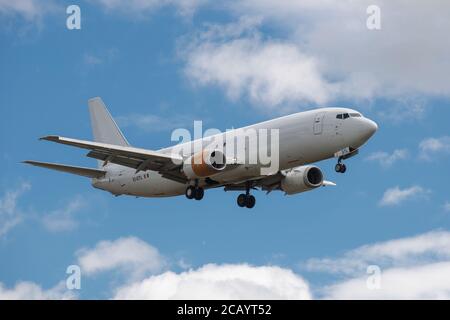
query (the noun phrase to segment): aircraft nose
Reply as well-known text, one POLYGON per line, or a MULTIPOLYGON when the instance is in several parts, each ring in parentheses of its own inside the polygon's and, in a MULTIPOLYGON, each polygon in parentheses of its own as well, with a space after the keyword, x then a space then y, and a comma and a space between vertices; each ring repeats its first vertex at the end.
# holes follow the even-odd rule
POLYGON ((372 120, 366 118, 365 120, 364 118, 364 125, 362 130, 363 135, 366 140, 370 138, 378 129, 378 125, 372 120))

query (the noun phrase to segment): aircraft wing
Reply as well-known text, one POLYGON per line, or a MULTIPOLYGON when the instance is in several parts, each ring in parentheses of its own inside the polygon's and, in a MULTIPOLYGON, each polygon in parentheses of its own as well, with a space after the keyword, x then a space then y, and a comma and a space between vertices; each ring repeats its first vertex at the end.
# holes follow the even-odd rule
POLYGON ((183 161, 182 156, 169 155, 150 150, 126 146, 122 146, 104 143, 67 138, 58 136, 46 136, 39 139, 90 150, 87 156, 96 159, 121 165, 136 169, 138 171, 150 170, 159 172, 164 176, 180 182, 184 182, 186 178, 177 169, 183 161))

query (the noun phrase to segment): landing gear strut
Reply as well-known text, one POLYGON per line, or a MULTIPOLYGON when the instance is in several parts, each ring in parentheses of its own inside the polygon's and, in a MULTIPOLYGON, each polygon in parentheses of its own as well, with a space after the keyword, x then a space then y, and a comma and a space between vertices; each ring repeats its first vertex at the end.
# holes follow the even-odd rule
POLYGON ((198 181, 196 181, 195 186, 188 186, 186 189, 185 194, 188 199, 191 199, 200 200, 203 198, 204 194, 204 190, 203 188, 198 186, 198 181))
POLYGON ((252 208, 255 206, 256 200, 254 196, 250 194, 249 189, 250 191, 250 186, 251 185, 247 184, 246 189, 246 193, 244 194, 240 194, 237 198, 237 203, 239 207, 243 207, 252 208))
POLYGON ((342 158, 341 157, 338 159, 338 163, 335 166, 335 171, 339 173, 345 173, 346 171, 346 165, 342 163, 340 162, 342 162, 342 158))

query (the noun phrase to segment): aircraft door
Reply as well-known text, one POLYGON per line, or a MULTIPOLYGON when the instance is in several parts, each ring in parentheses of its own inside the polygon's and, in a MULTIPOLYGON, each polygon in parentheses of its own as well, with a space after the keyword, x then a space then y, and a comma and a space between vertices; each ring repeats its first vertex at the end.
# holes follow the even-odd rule
POLYGON ((325 114, 326 113, 323 112, 316 114, 314 118, 313 131, 314 135, 318 135, 322 134, 323 130, 323 121, 325 114))

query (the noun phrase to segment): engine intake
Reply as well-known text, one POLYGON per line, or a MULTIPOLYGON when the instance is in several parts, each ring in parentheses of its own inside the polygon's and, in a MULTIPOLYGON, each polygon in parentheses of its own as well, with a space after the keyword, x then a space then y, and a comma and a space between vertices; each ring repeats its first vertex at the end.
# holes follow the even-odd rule
POLYGON ((225 169, 226 165, 226 158, 223 152, 219 150, 204 150, 193 155, 184 161, 183 166, 183 171, 189 179, 200 178, 211 176, 220 172, 225 169))
POLYGON ((323 174, 319 167, 313 166, 302 166, 295 168, 291 171, 289 171, 281 181, 281 189, 290 195, 303 192, 308 191, 323 185, 323 174))

